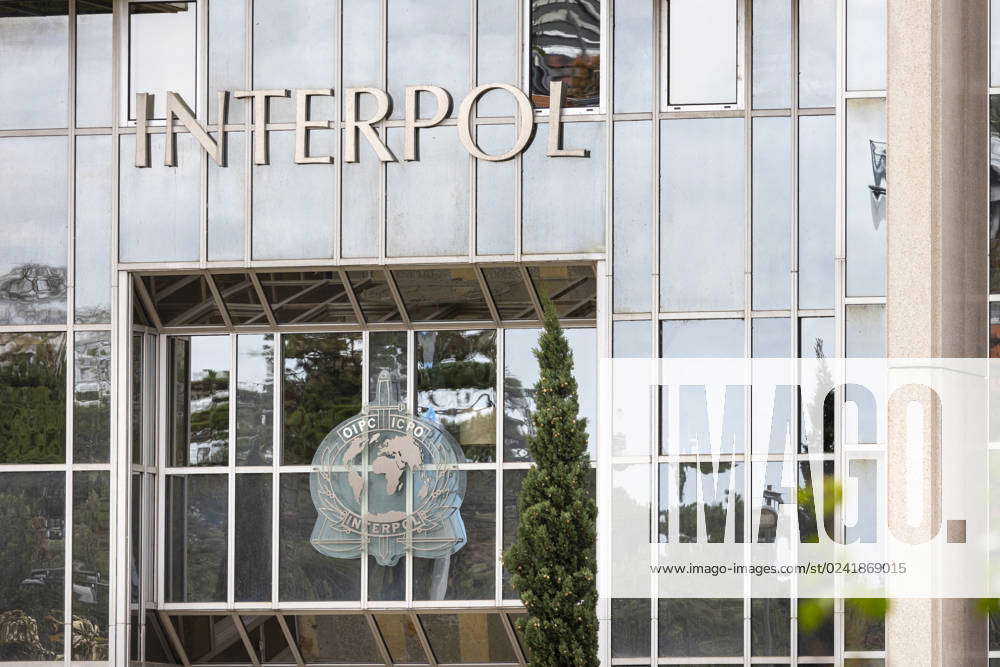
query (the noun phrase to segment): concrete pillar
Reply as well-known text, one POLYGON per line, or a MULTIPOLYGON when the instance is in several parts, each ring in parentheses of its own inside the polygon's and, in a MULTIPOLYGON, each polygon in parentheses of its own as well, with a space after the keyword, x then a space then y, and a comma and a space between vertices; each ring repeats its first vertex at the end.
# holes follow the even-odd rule
MULTIPOLYGON (((887 349, 890 357, 985 357, 987 353, 988 86, 988 0, 887 0, 887 166, 887 349)), ((986 620, 968 600, 893 600, 887 620, 888 665, 985 665, 987 648, 986 620)), ((899 469, 905 454, 894 415, 889 415, 889 522, 896 526, 905 525, 905 509, 901 496, 892 492, 893 471, 899 469)), ((929 469, 931 483, 940 486, 940 475, 929 469)))

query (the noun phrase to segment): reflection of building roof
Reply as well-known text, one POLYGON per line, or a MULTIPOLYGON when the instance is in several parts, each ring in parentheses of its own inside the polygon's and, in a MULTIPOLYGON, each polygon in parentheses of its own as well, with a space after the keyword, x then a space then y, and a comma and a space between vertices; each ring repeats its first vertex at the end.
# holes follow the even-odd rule
POLYGON ((66 289, 66 268, 48 266, 39 264, 24 264, 13 268, 10 272, 0 278, 0 299, 23 302, 44 300, 64 297, 66 289))

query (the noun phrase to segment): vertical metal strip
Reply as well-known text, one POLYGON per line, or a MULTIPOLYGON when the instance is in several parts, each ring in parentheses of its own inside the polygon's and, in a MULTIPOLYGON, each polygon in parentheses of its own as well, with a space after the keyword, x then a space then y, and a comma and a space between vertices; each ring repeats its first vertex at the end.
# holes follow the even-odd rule
POLYGON ((271 598, 272 606, 277 607, 279 602, 280 550, 280 466, 283 453, 282 432, 283 416, 283 334, 276 331, 273 335, 273 362, 272 455, 272 495, 271 518, 271 598))
MULTIPOLYGON (((196 21, 196 66, 195 109, 198 117, 208 119, 208 98, 207 83, 209 24, 209 2, 197 2, 196 7, 197 14, 196 21)), ((199 151, 199 265, 203 268, 207 265, 208 243, 208 155, 206 151, 199 151)), ((219 130, 220 136, 225 128, 220 126, 219 130)))
POLYGON ((495 490, 495 531, 494 535, 496 556, 494 578, 494 594, 495 603, 500 606, 503 596, 502 578, 503 568, 502 560, 503 550, 503 513, 504 443, 503 436, 505 405, 505 395, 504 370, 506 366, 506 351, 505 330, 499 327, 496 331, 496 384, 497 388, 495 424, 495 459, 496 463, 495 490))
MULTIPOLYGON (((244 242, 243 257, 245 266, 249 266, 253 258, 252 234, 253 226, 252 186, 254 171, 253 159, 252 106, 248 101, 244 108, 244 148, 243 163, 245 172, 244 183, 244 242)), ((244 23, 245 39, 244 64, 246 90, 253 90, 253 83, 254 23, 253 19, 254 7, 254 0, 245 0, 245 19, 244 23)))
MULTIPOLYGON (((227 577, 227 605, 232 609, 235 601, 235 581, 236 501, 236 405, 238 381, 238 336, 234 333, 230 333, 228 337, 229 341, 229 390, 228 413, 227 502, 227 565, 226 569, 227 577)), ((206 276, 210 281, 212 276, 206 276)))

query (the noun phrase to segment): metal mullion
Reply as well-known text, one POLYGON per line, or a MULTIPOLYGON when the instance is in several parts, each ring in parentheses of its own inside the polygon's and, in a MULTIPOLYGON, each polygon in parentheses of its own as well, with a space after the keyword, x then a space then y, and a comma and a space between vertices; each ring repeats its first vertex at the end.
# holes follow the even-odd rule
POLYGON ((379 652, 383 659, 386 666, 391 667, 392 663, 392 659, 390 655, 385 641, 371 612, 364 613, 368 626, 379 652))
MULTIPOLYGON (((379 264, 385 264, 387 256, 387 163, 378 162, 378 201, 377 226, 378 258, 379 264)), ((380 0, 380 18, 381 40, 379 45, 380 49, 380 81, 382 90, 388 90, 388 0, 380 0)), ((388 145, 388 132, 384 120, 379 123, 381 131, 381 137, 388 145)))
POLYGON ((231 617, 235 627, 251 660, 252 664, 258 667, 261 663, 240 616, 238 613, 232 613, 231 617))
POLYGON ((282 409, 283 397, 283 333, 275 332, 273 336, 274 351, 272 355, 274 367, 272 372, 273 382, 272 433, 272 495, 271 518, 271 604, 277 606, 279 599, 280 554, 279 545, 280 536, 279 525, 280 499, 280 468, 282 453, 282 432, 283 416, 282 409))
POLYGON ((278 612, 275 616, 285 638, 287 644, 296 664, 301 667, 305 664, 296 641, 288 626, 284 615, 278 612))
MULTIPOLYGON (((496 356, 497 410, 498 414, 495 420, 495 464, 496 468, 495 489, 495 513, 496 517, 502 517, 503 505, 503 478, 504 470, 503 431, 504 421, 503 408, 506 396, 504 379, 505 359, 506 355, 504 330, 498 328, 496 338, 496 356)), ((495 523, 495 545, 496 555, 495 560, 494 599, 499 607, 503 598, 502 583, 502 574, 503 570, 502 559, 503 544, 502 519, 498 518, 495 523)))
MULTIPOLYGON (((252 132, 253 122, 251 104, 246 104, 244 108, 244 121, 242 130, 244 134, 244 149, 243 162, 245 176, 243 186, 243 211, 244 215, 243 234, 243 256, 244 262, 252 261, 252 214, 253 163, 252 148, 253 136, 252 132)), ((245 76, 244 80, 245 90, 253 90, 253 75, 254 25, 253 16, 254 0, 245 0, 244 9, 244 68, 245 76)))
POLYGON ((262 309, 269 325, 273 327, 277 325, 277 323, 265 292, 257 274, 253 271, 249 271, 248 275, 262 307, 262 309))
POLYGON ((425 652, 429 664, 433 667, 437 667, 438 663, 418 616, 416 613, 411 612, 407 614, 414 628, 420 643, 425 652))
POLYGON ((227 509, 227 583, 227 604, 231 607, 235 601, 235 555, 236 525, 235 516, 236 508, 235 495, 236 479, 235 475, 236 455, 236 407, 238 362, 237 345, 237 334, 230 334, 229 367, 228 436, 227 509))

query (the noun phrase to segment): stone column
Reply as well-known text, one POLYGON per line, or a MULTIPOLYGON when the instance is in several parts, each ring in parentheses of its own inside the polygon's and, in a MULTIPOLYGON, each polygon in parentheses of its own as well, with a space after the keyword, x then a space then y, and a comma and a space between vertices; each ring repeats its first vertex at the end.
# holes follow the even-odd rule
MULTIPOLYGON (((985 357, 987 353, 988 87, 988 0, 887 0, 887 166, 887 350, 890 357, 985 357)), ((968 600, 894 599, 886 622, 888 665, 985 665, 987 648, 986 620, 968 600)), ((902 463, 905 446, 890 414, 888 465, 890 479, 902 463)), ((888 503, 889 522, 900 527, 906 519, 903 499, 890 491, 888 503)), ((940 474, 927 469, 931 493, 940 492, 940 474)))

